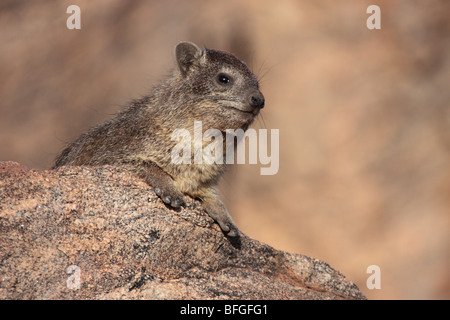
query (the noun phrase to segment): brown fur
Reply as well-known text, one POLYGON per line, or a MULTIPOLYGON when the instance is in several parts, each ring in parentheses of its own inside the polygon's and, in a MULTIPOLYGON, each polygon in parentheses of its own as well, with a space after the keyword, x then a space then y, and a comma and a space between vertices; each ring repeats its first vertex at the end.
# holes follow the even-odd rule
POLYGON ((219 199, 216 187, 219 179, 226 169, 226 164, 183 164, 176 164, 171 161, 171 151, 178 141, 171 141, 172 132, 178 128, 188 129, 193 137, 194 121, 202 121, 202 131, 213 128, 223 132, 227 129, 247 129, 264 104, 264 98, 259 90, 257 79, 244 63, 229 53, 206 49, 202 50, 191 42, 183 42, 176 46, 175 53, 177 64, 172 76, 153 89, 150 95, 135 101, 125 110, 112 119, 91 129, 62 151, 56 159, 54 168, 66 165, 85 165, 96 166, 110 164, 125 168, 135 173, 151 185, 164 202, 174 207, 183 205, 183 193, 199 199, 207 212, 229 236, 238 236, 238 231, 224 205, 219 199), (227 84, 219 81, 219 75, 225 75, 232 81, 227 84))

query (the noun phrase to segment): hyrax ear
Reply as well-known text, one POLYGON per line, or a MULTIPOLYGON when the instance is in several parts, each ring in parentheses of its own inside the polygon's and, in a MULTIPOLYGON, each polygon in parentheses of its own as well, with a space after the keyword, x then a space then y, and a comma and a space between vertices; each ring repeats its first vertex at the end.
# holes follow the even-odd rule
POLYGON ((179 70, 183 75, 187 75, 186 74, 193 64, 200 60, 204 55, 204 51, 195 44, 191 42, 181 42, 176 46, 175 50, 175 54, 179 70))

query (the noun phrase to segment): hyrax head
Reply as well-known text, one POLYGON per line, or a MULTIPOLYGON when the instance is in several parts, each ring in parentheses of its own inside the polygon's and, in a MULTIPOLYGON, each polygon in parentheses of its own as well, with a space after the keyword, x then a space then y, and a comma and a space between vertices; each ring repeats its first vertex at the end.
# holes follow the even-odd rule
POLYGON ((198 106, 202 110, 194 110, 197 115, 208 117, 214 123, 219 130, 230 128, 247 128, 253 121, 255 117, 264 106, 265 100, 263 95, 260 91, 257 78, 249 69, 246 64, 231 54, 226 52, 208 49, 202 49, 190 42, 181 42, 176 46, 175 53, 179 75, 182 79, 183 92, 188 95, 186 100, 199 102, 198 106))

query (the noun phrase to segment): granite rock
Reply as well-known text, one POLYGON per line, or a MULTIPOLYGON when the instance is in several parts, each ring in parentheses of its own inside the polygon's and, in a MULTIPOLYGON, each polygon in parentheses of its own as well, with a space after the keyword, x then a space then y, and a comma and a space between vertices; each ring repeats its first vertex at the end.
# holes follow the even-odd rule
POLYGON ((127 171, 110 166, 100 167, 67 167, 46 171, 31 170, 15 162, 0 162, 0 299, 365 299, 358 288, 326 263, 303 255, 280 251, 241 234, 238 238, 227 238, 195 200, 187 199, 186 206, 176 211, 164 205, 148 185, 127 171))

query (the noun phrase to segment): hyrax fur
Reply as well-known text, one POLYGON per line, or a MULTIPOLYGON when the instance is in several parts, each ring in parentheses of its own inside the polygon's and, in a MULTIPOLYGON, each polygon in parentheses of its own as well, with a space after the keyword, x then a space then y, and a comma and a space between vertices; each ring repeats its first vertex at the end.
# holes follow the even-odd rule
POLYGON ((153 89, 149 96, 134 101, 114 118, 89 130, 63 150, 56 159, 53 168, 67 165, 78 166, 97 166, 109 164, 125 168, 141 177, 151 186, 164 203, 176 208, 184 205, 184 194, 200 200, 205 210, 219 225, 228 236, 238 236, 238 230, 224 205, 218 197, 217 182, 226 169, 225 152, 222 164, 218 163, 208 164, 204 163, 178 164, 171 160, 171 151, 178 142, 171 139, 174 129, 184 128, 193 134, 194 121, 202 121, 202 132, 212 128, 220 130, 223 134, 223 146, 225 146, 225 129, 241 129, 246 130, 264 105, 264 97, 259 89, 258 80, 245 64, 230 53, 215 50, 203 49, 190 42, 180 42, 175 49, 177 66, 171 76, 153 89))

